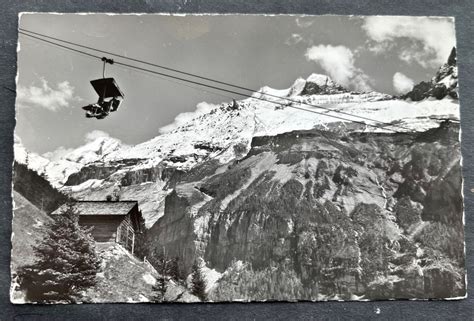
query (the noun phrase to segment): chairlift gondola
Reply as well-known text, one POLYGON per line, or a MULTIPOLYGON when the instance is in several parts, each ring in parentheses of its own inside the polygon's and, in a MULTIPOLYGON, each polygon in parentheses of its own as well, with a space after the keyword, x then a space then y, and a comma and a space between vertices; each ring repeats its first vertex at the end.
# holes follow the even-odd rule
POLYGON ((104 63, 103 68, 103 78, 97 79, 90 81, 91 85, 99 96, 97 103, 90 104, 81 108, 86 111, 86 118, 93 118, 102 119, 109 115, 110 112, 115 112, 119 107, 124 97, 123 93, 118 86, 114 78, 105 78, 105 65, 108 63, 113 65, 114 61, 105 57, 101 59, 104 63))

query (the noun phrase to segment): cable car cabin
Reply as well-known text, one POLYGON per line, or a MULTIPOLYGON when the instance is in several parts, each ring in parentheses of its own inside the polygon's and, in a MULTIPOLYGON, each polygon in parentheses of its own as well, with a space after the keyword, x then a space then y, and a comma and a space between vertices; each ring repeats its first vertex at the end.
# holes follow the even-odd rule
POLYGON ((94 117, 98 119, 102 119, 106 117, 109 113, 117 110, 122 102, 124 97, 123 93, 118 86, 114 78, 99 78, 101 79, 92 80, 91 84, 94 89, 99 97, 97 103, 92 104, 82 107, 82 109, 86 110, 86 117, 90 118, 94 117))
POLYGON ((141 211, 139 209, 137 201, 77 201, 72 203, 64 204, 53 212, 52 215, 60 215, 71 205, 75 211, 79 214, 79 225, 89 228, 93 227, 91 233, 95 241, 99 243, 115 242, 121 245, 126 249, 133 254, 136 247, 136 235, 144 231, 144 222, 141 211))

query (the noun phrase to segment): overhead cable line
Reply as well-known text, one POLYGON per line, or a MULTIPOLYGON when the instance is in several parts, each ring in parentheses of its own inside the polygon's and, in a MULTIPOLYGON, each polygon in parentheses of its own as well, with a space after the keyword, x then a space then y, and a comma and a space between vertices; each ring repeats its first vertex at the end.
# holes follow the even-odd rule
MULTIPOLYGON (((181 81, 178 81, 166 78, 159 75, 151 74, 143 71, 137 70, 133 70, 134 72, 139 73, 145 75, 149 77, 153 77, 182 86, 193 89, 197 91, 203 92, 230 99, 234 98, 232 96, 223 94, 216 91, 214 91, 204 88, 202 88, 185 83, 181 81)), ((119 67, 123 69, 124 70, 131 70, 127 67, 119 65, 119 67)))
POLYGON ((94 58, 101 59, 102 57, 77 49, 72 48, 64 45, 59 44, 59 43, 47 40, 21 31, 19 31, 19 34, 21 34, 38 40, 55 45, 56 46, 69 50, 82 54, 89 56, 94 58))
MULTIPOLYGON (((249 97, 248 94, 238 92, 231 90, 218 87, 207 84, 205 84, 175 76, 166 74, 145 68, 140 67, 120 62, 116 61, 115 64, 147 72, 167 77, 174 79, 188 82, 194 84, 207 87, 213 89, 215 89, 240 96, 249 97)), ((316 111, 294 106, 289 106, 284 103, 271 101, 264 99, 260 97, 250 97, 251 99, 255 99, 266 102, 283 106, 283 107, 287 107, 305 111, 313 113, 338 119, 357 123, 381 129, 382 127, 355 120, 353 120, 338 116, 319 112, 316 111)))
MULTIPOLYGON (((251 92, 251 93, 260 92, 257 90, 246 87, 241 86, 199 75, 172 68, 138 59, 114 53, 109 51, 103 50, 69 41, 35 32, 27 29, 19 28, 20 33, 26 34, 25 32, 72 45, 82 48, 95 51, 136 62, 148 65, 162 69, 174 72, 204 80, 227 86, 251 92)), ((402 129, 409 130, 409 128, 363 116, 356 115, 342 111, 336 111, 326 107, 319 105, 312 104, 294 99, 266 93, 262 93, 260 94, 275 98, 282 99, 286 101, 321 109, 357 118, 382 124, 386 126, 395 127, 402 129)))
MULTIPOLYGON (((306 109, 304 108, 293 106, 280 102, 272 101, 259 97, 250 96, 246 93, 239 92, 191 80, 172 75, 167 74, 153 70, 115 61, 115 64, 124 66, 130 68, 147 72, 173 79, 182 81, 198 85, 241 96, 248 97, 273 104, 317 114, 337 119, 351 122, 380 129, 384 129, 396 132, 395 130, 359 121, 338 116, 306 109)), ((83 54, 98 59, 102 59, 102 57, 77 49, 73 48, 26 33, 20 31, 19 33, 26 36, 55 45, 59 47, 83 54)), ((336 110, 326 109, 330 112, 337 113, 342 113, 336 110)), ((359 116, 349 114, 349 116, 357 118, 359 116)), ((393 126, 395 125, 387 123, 387 126, 393 126)), ((371 121, 380 122, 375 120, 371 121)))

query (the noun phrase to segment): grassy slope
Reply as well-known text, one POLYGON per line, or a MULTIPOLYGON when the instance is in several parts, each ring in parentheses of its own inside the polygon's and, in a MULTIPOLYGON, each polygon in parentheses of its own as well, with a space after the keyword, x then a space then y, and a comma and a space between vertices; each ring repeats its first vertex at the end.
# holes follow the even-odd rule
POLYGON ((14 191, 13 194, 14 206, 12 228, 13 232, 12 243, 12 258, 11 262, 12 266, 12 271, 15 271, 18 267, 29 264, 34 262, 35 258, 33 250, 33 246, 41 240, 44 234, 44 226, 46 223, 51 221, 51 219, 47 214, 40 210, 20 194, 14 191))
MULTIPOLYGON (((152 287, 157 276, 156 273, 135 257, 131 255, 124 250, 119 246, 112 243, 108 244, 100 244, 97 249, 103 259, 102 264, 101 272, 98 276, 98 283, 86 292, 86 300, 92 302, 147 302, 151 301, 153 296, 152 287)), ((194 296, 190 295, 183 286, 174 284, 169 284, 166 296, 166 301, 191 302, 198 300, 194 296)))

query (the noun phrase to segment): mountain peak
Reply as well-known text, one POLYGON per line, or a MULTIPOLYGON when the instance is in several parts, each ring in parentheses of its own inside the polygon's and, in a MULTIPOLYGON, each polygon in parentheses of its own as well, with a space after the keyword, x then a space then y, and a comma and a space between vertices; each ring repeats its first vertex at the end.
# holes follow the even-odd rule
POLYGON ((108 136, 100 136, 90 141, 84 145, 77 148, 72 151, 64 156, 66 160, 79 163, 84 164, 90 163, 101 159, 106 155, 114 151, 119 150, 122 146, 121 141, 115 138, 108 136))
POLYGON ((300 94, 303 95, 318 95, 333 94, 349 92, 348 90, 343 87, 332 80, 329 76, 315 73, 312 73, 306 80, 305 85, 300 94))
POLYGON ((335 84, 329 76, 321 74, 313 73, 311 75, 307 77, 306 81, 309 82, 317 84, 319 86, 331 86, 335 85, 335 84))
POLYGON ((437 99, 442 99, 447 96, 457 99, 458 97, 458 87, 457 64, 456 49, 454 46, 446 63, 442 66, 440 68, 436 74, 432 79, 431 82, 421 82, 413 87, 413 89, 402 97, 405 99, 409 98, 414 101, 419 101, 429 97, 434 97, 437 99))
POLYGON ((457 48, 453 47, 449 57, 447 63, 449 66, 456 66, 457 62, 457 56, 456 49, 457 48))

